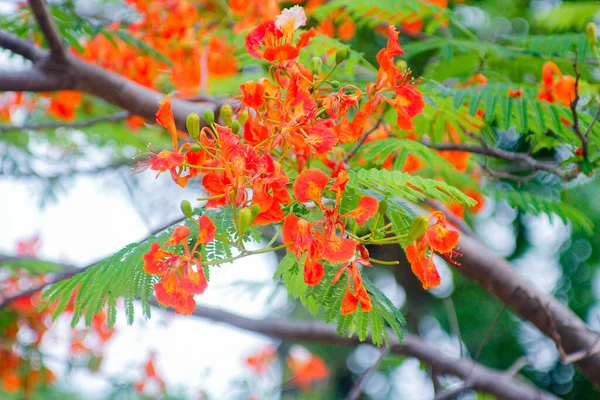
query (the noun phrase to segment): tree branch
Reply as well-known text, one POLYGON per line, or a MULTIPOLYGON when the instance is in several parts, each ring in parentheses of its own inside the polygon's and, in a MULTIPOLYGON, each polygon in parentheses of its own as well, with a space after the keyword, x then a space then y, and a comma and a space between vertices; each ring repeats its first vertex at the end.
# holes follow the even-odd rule
POLYGON ((121 121, 132 115, 129 111, 125 111, 115 113, 88 119, 84 121, 78 121, 69 123, 67 122, 53 122, 34 124, 26 124, 21 126, 11 125, 0 125, 0 132, 8 132, 24 130, 30 130, 35 131, 39 130, 63 128, 70 129, 76 129, 89 127, 104 122, 114 122, 121 121))
MULTIPOLYGON (((402 343, 397 340, 394 334, 389 333, 390 341, 389 352, 416 358, 435 367, 439 372, 454 375, 464 379, 470 376, 471 387, 475 390, 491 394, 503 399, 557 399, 552 395, 542 391, 526 382, 517 379, 501 371, 494 370, 465 359, 458 359, 445 355, 438 349, 426 343, 416 336, 408 334, 404 336, 402 343)), ((192 315, 213 321, 220 322, 246 330, 263 334, 285 340, 296 341, 311 341, 327 343, 331 345, 350 346, 355 346, 361 343, 357 337, 343 337, 338 335, 334 326, 318 322, 284 321, 269 319, 256 320, 244 317, 221 310, 198 305, 192 315)))
POLYGON ((463 255, 460 266, 456 270, 479 284, 523 318, 531 322, 543 333, 554 340, 561 356, 562 363, 575 362, 589 379, 596 384, 600 384, 600 355, 597 349, 600 338, 599 334, 590 330, 583 321, 566 306, 556 299, 541 292, 531 284, 525 281, 510 263, 492 252, 475 239, 466 235, 462 235, 459 245, 463 255), (584 358, 572 357, 575 355, 585 354, 584 358))
POLYGON ((37 22, 45 38, 47 44, 50 50, 50 60, 60 62, 62 63, 67 62, 67 53, 62 39, 49 11, 45 0, 28 0, 30 6, 37 22))
POLYGON ((34 62, 35 63, 43 59, 47 56, 47 51, 41 49, 32 43, 26 40, 20 38, 0 29, 0 47, 4 48, 10 51, 34 62))
MULTIPOLYGON (((138 115, 150 121, 154 120, 160 101, 165 95, 138 84, 120 75, 96 66, 80 59, 71 54, 65 54, 66 61, 54 60, 50 61, 51 53, 17 37, 7 32, 0 30, 0 45, 35 62, 36 68, 25 71, 0 71, 0 91, 24 91, 39 92, 69 90, 76 90, 90 94, 133 114, 138 115)), ((186 118, 192 111, 202 116, 205 109, 209 108, 217 112, 225 100, 198 103, 194 101, 173 98, 171 103, 177 128, 186 131, 186 118)))
POLYGON ((433 149, 442 151, 447 150, 463 151, 482 155, 504 160, 523 163, 535 170, 540 170, 555 174, 564 179, 564 176, 554 163, 551 163, 539 161, 524 153, 515 153, 492 147, 485 147, 471 144, 457 143, 443 143, 435 144, 423 139, 422 143, 427 146, 433 149))

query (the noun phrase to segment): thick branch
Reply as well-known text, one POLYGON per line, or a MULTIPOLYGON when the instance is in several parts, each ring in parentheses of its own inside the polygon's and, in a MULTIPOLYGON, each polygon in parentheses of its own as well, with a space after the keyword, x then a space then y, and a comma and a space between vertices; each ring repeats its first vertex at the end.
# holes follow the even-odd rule
MULTIPOLYGON (((12 72, 0 71, 0 91, 25 91, 38 92, 68 90, 78 90, 102 99, 132 114, 138 115, 153 122, 160 101, 165 95, 142 86, 116 73, 106 70, 84 61, 70 54, 66 54, 66 61, 62 62, 54 60, 50 63, 50 55, 48 51, 42 49, 11 34, 0 30, 0 45, 35 61, 38 66, 32 70, 12 72)), ((197 103, 193 101, 177 99, 172 99, 172 107, 177 128, 186 131, 185 120, 192 111, 202 115, 205 109, 210 108, 216 112, 225 101, 197 103)))
POLYGON ((42 69, 34 68, 35 69, 15 71, 0 70, 0 92, 5 91, 22 91, 41 92, 65 90, 71 89, 75 86, 71 78, 61 73, 55 72, 50 72, 42 69))
MULTIPOLYGON (((556 399, 555 397, 538 389, 523 381, 514 378, 509 374, 482 366, 466 359, 458 359, 445 355, 438 349, 430 345, 413 335, 405 335, 401 344, 391 332, 389 352, 417 358, 422 361, 433 366, 440 372, 457 376, 465 380, 469 379, 472 389, 491 394, 503 399, 556 399)), ((361 344, 357 337, 343 337, 338 335, 334 326, 318 322, 284 321, 269 319, 257 320, 244 317, 221 310, 203 306, 197 306, 193 315, 234 326, 243 329, 290 341, 314 341, 327 343, 332 345, 353 346, 361 344)))
POLYGON ((555 164, 551 163, 539 161, 524 153, 515 153, 492 147, 485 147, 471 144, 455 143, 443 143, 435 144, 427 141, 423 141, 424 144, 431 148, 438 150, 450 150, 463 151, 487 156, 508 161, 519 162, 523 163, 535 170, 540 170, 555 174, 556 174, 562 177, 555 164))
POLYGON ((0 29, 0 47, 4 48, 10 51, 34 62, 35 63, 41 60, 47 56, 47 52, 44 50, 39 48, 32 43, 26 40, 20 38, 0 29))
POLYGON ((50 59, 54 61, 65 62, 67 54, 63 41, 53 20, 47 7, 46 0, 29 0, 29 3, 38 24, 46 40, 46 42, 50 50, 50 59))
POLYGON ((600 384, 600 354, 596 351, 600 338, 599 334, 591 331, 580 318, 558 300, 541 292, 521 277, 510 263, 492 252, 475 239, 462 234, 459 246, 463 254, 461 265, 457 267, 457 271, 478 283, 523 318, 531 322, 543 333, 554 340, 564 363, 575 360, 583 373, 595 384, 600 384), (588 354, 582 358, 570 356, 574 354, 588 354))

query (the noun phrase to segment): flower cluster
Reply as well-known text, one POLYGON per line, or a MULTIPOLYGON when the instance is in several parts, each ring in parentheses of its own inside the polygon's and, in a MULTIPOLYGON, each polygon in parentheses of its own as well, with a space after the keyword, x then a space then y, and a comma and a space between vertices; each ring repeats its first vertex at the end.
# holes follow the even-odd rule
POLYGON ((335 194, 335 201, 332 207, 327 207, 322 199, 324 190, 329 181, 329 177, 320 170, 309 169, 301 172, 293 186, 295 198, 302 203, 313 202, 323 215, 323 219, 311 222, 305 219, 300 218, 293 214, 288 214, 285 219, 282 230, 282 235, 289 251, 295 254, 299 260, 305 254, 304 269, 304 279, 307 285, 314 286, 319 284, 324 274, 324 266, 318 261, 325 260, 333 264, 348 262, 355 256, 358 244, 356 240, 343 236, 349 217, 362 226, 368 219, 376 214, 378 207, 378 200, 369 196, 362 197, 355 209, 344 214, 340 214, 341 199, 349 178, 344 170, 339 173, 329 190, 335 194))
MULTIPOLYGON (((205 208, 230 207, 237 230, 236 240, 219 239, 224 245, 237 247, 242 256, 253 254, 243 247, 244 232, 251 225, 282 224, 283 245, 303 263, 304 282, 311 286, 319 285, 325 273, 325 264, 339 269, 334 283, 348 270, 348 288, 342 307, 342 314, 352 314, 359 304, 363 311, 372 310, 371 300, 360 273, 360 266, 371 266, 365 241, 346 229, 364 228, 367 220, 377 215, 378 223, 385 212, 378 214, 379 202, 374 196, 363 196, 352 210, 341 212, 341 205, 349 178, 342 145, 364 140, 365 131, 386 108, 394 109, 398 128, 409 131, 415 130, 413 119, 423 111, 425 104, 409 69, 400 69, 394 58, 403 53, 395 28, 391 25, 387 31, 387 44, 377 55, 379 69, 374 81, 361 88, 329 80, 332 73, 348 56, 348 49, 337 49, 334 65, 326 73, 323 58, 313 57, 308 68, 300 62, 299 55, 316 35, 315 29, 300 30, 308 21, 303 8, 294 5, 271 20, 263 21, 246 35, 245 45, 249 54, 269 65, 268 77, 240 85, 239 105, 235 110, 225 105, 219 113, 224 125, 216 124, 213 111, 204 112, 205 125, 201 128, 199 115, 191 114, 187 120, 188 139, 180 146, 181 134, 177 130, 169 95, 161 101, 156 116, 157 122, 167 129, 172 139, 173 150, 151 151, 139 164, 138 170, 150 169, 159 173, 168 172, 174 182, 183 187, 192 179, 199 179, 207 193, 205 208), (290 205, 298 202, 310 210, 310 216, 296 215, 290 205)), ((191 252, 187 246, 188 228, 178 227, 166 245, 179 245, 182 241, 186 253, 181 255, 164 249, 155 242, 144 257, 146 273, 161 274, 161 281, 154 286, 158 301, 185 314, 191 313, 195 305, 193 296, 204 291, 206 283, 197 246, 204 245, 214 237, 214 225, 212 233, 199 238, 191 252)), ((201 232, 207 229, 207 217, 200 219, 201 232)))
POLYGON ((207 281, 202 264, 202 254, 198 249, 200 245, 206 245, 215 239, 215 225, 209 217, 203 215, 199 219, 199 233, 195 243, 190 251, 188 237, 190 233, 190 228, 186 226, 179 226, 175 228, 170 238, 164 244, 168 246, 178 246, 182 243, 184 254, 178 254, 164 249, 156 242, 152 243, 151 248, 143 257, 144 263, 144 271, 150 274, 161 275, 161 280, 154 285, 156 297, 161 304, 172 307, 179 313, 187 315, 191 314, 195 308, 196 304, 193 296, 204 292, 207 286, 207 281))

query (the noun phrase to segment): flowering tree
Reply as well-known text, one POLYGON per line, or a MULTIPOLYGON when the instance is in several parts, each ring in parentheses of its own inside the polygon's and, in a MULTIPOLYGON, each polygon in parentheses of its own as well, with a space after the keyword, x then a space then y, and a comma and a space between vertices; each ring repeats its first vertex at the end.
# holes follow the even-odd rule
MULTIPOLYGON (((537 378, 530 376, 541 388, 514 378, 529 361, 513 359, 505 372, 478 364, 480 353, 505 308, 509 308, 553 341, 563 365, 576 364, 591 383, 600 384, 599 336, 565 303, 544 293, 520 276, 509 262, 484 247, 468 224, 488 201, 505 203, 524 214, 559 216, 578 235, 590 238, 595 231, 593 218, 569 200, 572 192, 593 192, 600 134, 597 67, 600 59, 594 22, 587 21, 585 31, 554 34, 508 35, 483 41, 445 1, 415 0, 371 2, 309 1, 287 6, 277 1, 126 1, 119 20, 83 13, 73 2, 49 3, 31 0, 3 18, 0 45, 16 57, 30 61, 26 68, 0 71, 2 132, 9 149, 26 152, 29 144, 17 139, 22 132, 38 132, 53 147, 62 141, 60 129, 77 129, 103 137, 95 146, 112 148, 114 156, 107 168, 129 165, 135 174, 168 174, 174 190, 193 187, 198 196, 180 203, 182 217, 99 262, 79 270, 68 269, 49 276, 30 277, 25 266, 7 275, 0 308, 11 315, 6 335, 15 341, 18 317, 33 321, 70 313, 75 327, 82 318, 104 342, 110 338, 121 300, 129 323, 134 323, 134 301, 140 301, 145 319, 151 317, 153 307, 164 307, 178 314, 199 316, 287 340, 353 345, 365 340, 382 348, 381 360, 354 381, 347 397, 358 398, 365 382, 384 358, 392 354, 415 357, 429 365, 435 382, 441 374, 461 377, 459 387, 436 385, 438 398, 450 398, 471 389, 504 398, 555 398, 537 378), (448 357, 405 329, 414 330, 414 313, 408 320, 371 277, 391 269, 415 300, 444 283, 439 268, 446 263, 504 303, 474 359, 448 357), (210 284, 210 275, 225 273, 228 262, 271 251, 282 256, 273 277, 321 323, 277 320, 252 320, 196 304, 210 284), (125 157, 127 145, 142 151, 132 162, 125 157)), ((301 351, 288 357, 291 384, 305 389, 329 375, 329 368, 319 356, 301 351)), ((36 378, 21 379, 16 371, 19 360, 0 364, 4 392, 30 391, 51 377, 46 368, 36 368, 36 378)), ((145 393, 151 380, 154 390, 165 393, 165 384, 150 358, 144 368, 144 380, 133 384, 139 393, 145 393)), ((248 368, 260 376, 279 355, 271 346, 246 359, 248 368)), ((11 163, 13 174, 37 174, 21 163, 11 163)), ((72 351, 86 351, 76 332, 72 351)), ((20 353, 11 350, 5 359, 16 360, 20 353)), ((19 266, 19 258, 6 257, 6 261, 19 266)))

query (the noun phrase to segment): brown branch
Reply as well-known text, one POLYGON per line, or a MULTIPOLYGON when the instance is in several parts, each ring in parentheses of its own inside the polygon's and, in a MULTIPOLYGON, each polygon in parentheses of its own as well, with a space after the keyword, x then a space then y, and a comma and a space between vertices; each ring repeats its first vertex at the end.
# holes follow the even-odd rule
POLYGON ((577 111, 577 106, 580 99, 579 93, 580 73, 578 66, 577 59, 578 55, 575 51, 575 58, 573 64, 574 69, 575 73, 575 85, 574 87, 575 95, 574 99, 570 103, 570 108, 573 118, 573 130, 581 142, 582 157, 586 160, 588 159, 588 140, 587 136, 583 133, 580 126, 579 117, 577 111))
POLYGON ((360 396, 362 389, 364 385, 377 370, 379 366, 384 359, 388 353, 387 345, 384 344, 380 350, 380 355, 374 364, 363 373, 357 380, 354 384, 345 400, 358 400, 360 396))
POLYGON ((600 355, 596 350, 600 335, 590 330, 583 321, 566 306, 556 299, 541 292, 532 285, 524 280, 510 263, 492 252, 475 239, 464 234, 459 242, 460 250, 463 254, 460 266, 456 270, 479 284, 523 318, 531 322, 543 333, 557 342, 557 347, 567 354, 560 358, 564 360, 574 359, 581 370, 594 384, 600 384, 600 355), (588 356, 581 358, 573 358, 568 354, 580 354, 584 351, 588 356))
POLYGON ((524 153, 515 153, 492 147, 485 147, 471 144, 457 143, 432 143, 424 139, 421 143, 433 149, 442 151, 447 150, 463 151, 486 156, 507 161, 518 162, 523 163, 535 170, 540 170, 555 174, 562 178, 564 176, 555 164, 546 162, 539 161, 524 153))
POLYGON ((70 122, 59 122, 61 121, 35 124, 26 124, 21 126, 11 125, 0 125, 0 132, 8 132, 24 130, 36 131, 39 130, 64 128, 69 129, 75 129, 84 128, 105 122, 116 122, 121 121, 132 115, 129 111, 123 111, 112 114, 100 116, 83 121, 70 122))
MULTIPOLYGON (((436 348, 426 343, 416 336, 408 334, 404 336, 402 343, 397 340, 394 334, 389 333, 390 341, 389 352, 395 354, 414 357, 434 367, 441 373, 454 375, 464 379, 471 374, 472 389, 491 394, 503 399, 557 399, 552 395, 542 391, 526 382, 508 375, 504 372, 491 369, 466 359, 458 359, 446 355, 436 348)), ((198 305, 192 315, 213 321, 220 322, 246 330, 263 334, 285 340, 323 342, 330 345, 355 346, 361 343, 357 337, 344 337, 337 334, 335 326, 313 321, 285 321, 270 319, 255 320, 237 315, 221 310, 198 305)))
MULTIPOLYGON (((4 47, 34 61, 35 65, 34 69, 23 71, 0 71, 0 91, 20 91, 41 92, 67 90, 76 90, 95 96, 132 114, 140 116, 153 122, 160 101, 165 95, 138 84, 116 73, 101 68, 67 53, 66 61, 50 60, 51 53, 19 38, 7 32, 0 30, 0 47, 4 47)), ((188 115, 193 112, 203 115, 205 109, 209 108, 217 112, 226 99, 216 102, 198 102, 174 98, 171 103, 177 128, 183 131, 187 130, 185 122, 188 115)))
POLYGON ((33 61, 35 63, 43 59, 47 56, 47 52, 44 50, 39 48, 32 43, 0 29, 0 46, 16 54, 18 54, 29 60, 33 61))
POLYGON ((62 39, 51 15, 46 3, 46 0, 28 0, 30 6, 37 22, 43 34, 50 51, 50 60, 60 62, 67 62, 67 53, 62 39))

